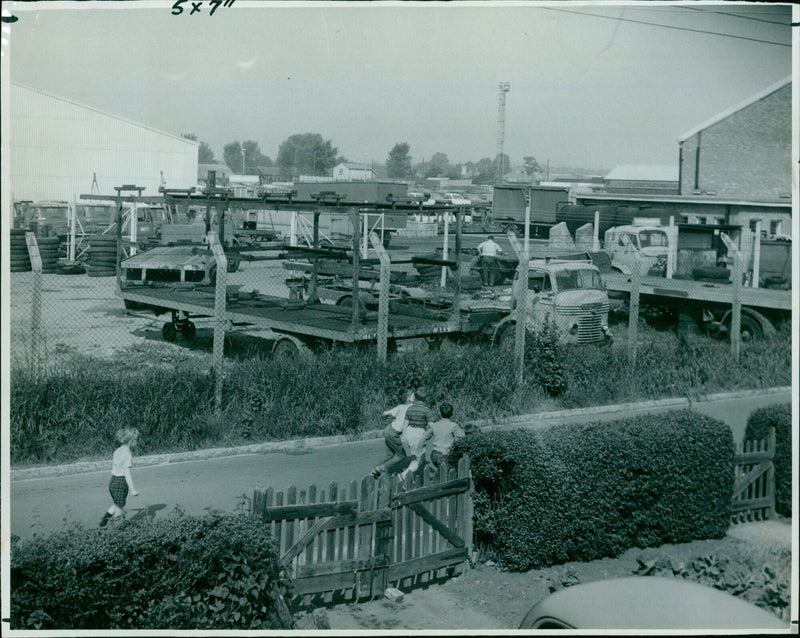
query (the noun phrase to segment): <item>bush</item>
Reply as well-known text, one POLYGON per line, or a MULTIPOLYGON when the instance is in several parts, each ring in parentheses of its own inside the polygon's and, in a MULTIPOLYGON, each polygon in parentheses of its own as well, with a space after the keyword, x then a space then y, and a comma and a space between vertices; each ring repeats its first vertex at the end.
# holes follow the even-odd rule
POLYGON ((267 527, 256 518, 239 514, 212 514, 202 517, 191 517, 176 514, 153 522, 127 523, 115 530, 87 529, 76 526, 49 536, 39 537, 14 546, 11 553, 11 626, 15 629, 121 629, 162 628, 176 629, 271 628, 274 618, 272 600, 269 595, 278 574, 276 549, 267 527))
POLYGON ((792 407, 790 403, 785 404, 763 407, 752 412, 748 419, 744 436, 744 441, 764 439, 768 437, 771 428, 775 428, 776 440, 775 455, 773 461, 775 472, 775 496, 776 512, 790 518, 792 514, 792 407))
POLYGON ((680 411, 637 417, 609 423, 578 424, 536 431, 486 432, 467 437, 456 444, 451 461, 465 452, 470 455, 475 487, 475 532, 477 543, 487 545, 510 570, 526 570, 574 560, 584 561, 617 555, 630 548, 722 537, 728 528, 733 484, 733 443, 731 431, 724 423, 690 411, 680 411))

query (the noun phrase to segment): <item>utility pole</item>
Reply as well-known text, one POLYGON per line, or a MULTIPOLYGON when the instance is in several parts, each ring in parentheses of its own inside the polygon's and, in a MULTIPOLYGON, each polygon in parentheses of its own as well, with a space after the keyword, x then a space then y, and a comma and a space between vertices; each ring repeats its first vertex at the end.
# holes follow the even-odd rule
POLYGON ((505 109, 506 95, 510 90, 510 82, 500 82, 499 87, 498 126, 497 127, 497 146, 496 150, 497 164, 496 183, 501 185, 503 178, 503 152, 504 140, 505 118, 505 109))

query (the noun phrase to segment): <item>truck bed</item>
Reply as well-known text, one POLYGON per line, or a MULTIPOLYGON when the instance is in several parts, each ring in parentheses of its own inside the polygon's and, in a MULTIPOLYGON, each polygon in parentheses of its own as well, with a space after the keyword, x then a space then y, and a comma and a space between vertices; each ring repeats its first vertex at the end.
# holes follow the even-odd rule
MULTIPOLYGON (((377 312, 371 311, 362 314, 360 323, 354 327, 352 321, 352 308, 343 308, 324 303, 310 304, 297 300, 260 294, 239 295, 235 293, 229 293, 226 305, 226 319, 235 325, 245 325, 300 336, 315 337, 348 343, 376 339, 378 327, 377 312)), ((161 309, 183 311, 195 316, 213 317, 215 301, 215 288, 210 286, 185 287, 171 286, 137 286, 120 290, 117 294, 123 299, 161 309)), ((434 315, 421 317, 400 312, 390 312, 388 320, 388 337, 397 339, 438 335, 463 331, 461 318, 442 319, 434 315)))
MULTIPOLYGON (((728 304, 732 304, 733 286, 727 283, 715 284, 689 280, 642 276, 640 286, 640 295, 681 299, 728 304)), ((754 288, 742 286, 740 290, 741 303, 745 306, 775 310, 791 311, 792 292, 785 290, 754 288)), ((603 274, 603 280, 608 291, 631 292, 631 276, 623 274, 603 274)))

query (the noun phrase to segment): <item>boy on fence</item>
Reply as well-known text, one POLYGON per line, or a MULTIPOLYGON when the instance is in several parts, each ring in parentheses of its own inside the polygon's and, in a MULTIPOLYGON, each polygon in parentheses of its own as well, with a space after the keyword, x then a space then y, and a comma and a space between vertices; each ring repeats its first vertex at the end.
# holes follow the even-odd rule
POLYGON ((100 522, 100 527, 105 527, 109 521, 119 522, 124 518, 126 501, 129 491, 132 496, 138 496, 139 492, 135 488, 131 474, 132 458, 131 448, 135 447, 138 442, 139 432, 137 428, 120 428, 115 435, 121 445, 114 451, 112 458, 112 474, 109 486, 109 490, 113 503, 100 522))
POLYGON ((451 404, 445 402, 440 405, 439 410, 442 418, 431 424, 432 437, 431 442, 431 463, 438 468, 442 463, 446 463, 449 454, 455 441, 459 438, 466 436, 464 430, 455 422, 451 420, 453 413, 453 408, 451 404))
POLYGON ((408 424, 406 413, 408 409, 415 401, 415 392, 412 381, 411 386, 405 390, 405 403, 401 403, 383 413, 383 417, 391 417, 392 421, 384 428, 384 439, 387 450, 387 455, 383 460, 372 472, 372 477, 377 478, 391 467, 398 464, 407 457, 402 442, 401 437, 408 424))

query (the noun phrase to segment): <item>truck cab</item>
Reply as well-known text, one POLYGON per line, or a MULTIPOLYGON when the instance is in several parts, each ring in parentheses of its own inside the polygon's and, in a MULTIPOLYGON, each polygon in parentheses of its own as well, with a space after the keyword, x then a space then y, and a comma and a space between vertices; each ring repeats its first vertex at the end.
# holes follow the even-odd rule
POLYGON ((669 247, 669 238, 665 229, 658 226, 644 226, 629 225, 613 227, 607 230, 604 237, 604 247, 610 258, 614 269, 625 274, 630 274, 634 263, 638 260, 642 263, 642 274, 658 275, 666 272, 666 264, 669 247))
MULTIPOLYGON (((609 341, 612 337, 608 324, 609 300, 599 270, 589 261, 546 259, 534 259, 529 262, 528 283, 528 310, 526 316, 527 330, 539 333, 550 321, 556 325, 561 343, 568 344, 585 344, 609 341)), ((516 308, 497 328, 495 339, 513 339, 517 313, 516 308)), ((515 288, 519 285, 517 272, 514 284, 515 288)))

